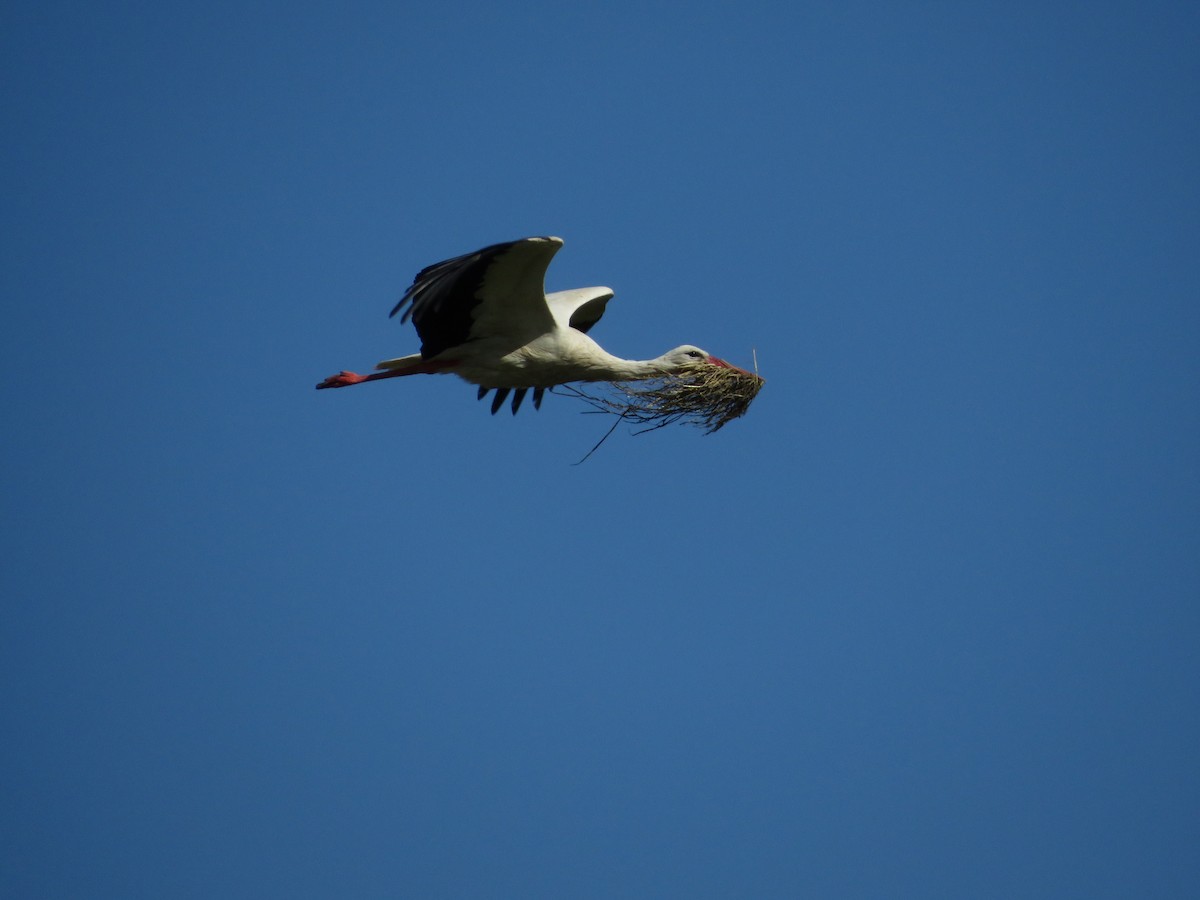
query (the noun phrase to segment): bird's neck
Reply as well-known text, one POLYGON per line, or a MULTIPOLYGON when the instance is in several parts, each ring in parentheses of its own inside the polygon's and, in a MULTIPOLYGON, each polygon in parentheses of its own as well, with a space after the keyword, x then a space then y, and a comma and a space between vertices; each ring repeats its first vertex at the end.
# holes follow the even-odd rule
POLYGON ((645 360, 630 360, 612 357, 610 376, 605 380, 642 380, 662 377, 667 371, 664 361, 660 358, 645 360))
POLYGON ((578 332, 569 331, 570 347, 564 348, 563 355, 573 359, 573 372, 563 381, 572 380, 596 382, 609 381, 627 381, 651 379, 661 377, 668 372, 667 364, 664 357, 646 360, 633 360, 621 358, 608 352, 587 336, 578 332))

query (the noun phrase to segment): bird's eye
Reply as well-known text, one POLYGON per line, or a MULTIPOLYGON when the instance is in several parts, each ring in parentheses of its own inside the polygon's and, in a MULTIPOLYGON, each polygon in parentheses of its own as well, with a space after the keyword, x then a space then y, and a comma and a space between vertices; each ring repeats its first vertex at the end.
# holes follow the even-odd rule
POLYGON ((698 351, 694 350, 689 350, 691 351, 687 351, 687 355, 692 358, 701 358, 703 354, 698 351))

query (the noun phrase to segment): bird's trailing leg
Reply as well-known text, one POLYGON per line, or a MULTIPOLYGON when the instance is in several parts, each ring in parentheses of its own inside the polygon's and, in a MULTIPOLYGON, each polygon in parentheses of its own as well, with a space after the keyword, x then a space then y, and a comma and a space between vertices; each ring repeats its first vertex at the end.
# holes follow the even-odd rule
POLYGON ((451 361, 429 362, 421 361, 413 365, 403 368, 392 368, 364 375, 344 370, 335 375, 329 377, 317 385, 316 389, 338 388, 375 380, 419 374, 436 374, 458 363, 451 361))
POLYGON ((347 371, 342 371, 337 374, 329 377, 315 386, 318 389, 338 388, 358 384, 369 379, 370 377, 347 371))

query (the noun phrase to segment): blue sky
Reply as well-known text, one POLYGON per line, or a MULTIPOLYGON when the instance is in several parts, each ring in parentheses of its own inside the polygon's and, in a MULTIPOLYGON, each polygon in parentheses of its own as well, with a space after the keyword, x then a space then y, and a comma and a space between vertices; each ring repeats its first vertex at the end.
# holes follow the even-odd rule
POLYGON ((3 138, 4 458, 0 893, 6 896, 237 897, 1193 897, 1200 879, 1200 357, 1200 12, 1184 3, 60 4, 9 3, 3 14, 3 138), (710 437, 685 428, 613 436, 584 466, 571 466, 608 427, 567 398, 494 418, 457 379, 428 377, 315 393, 318 379, 417 349, 415 333, 385 315, 421 266, 493 242, 540 233, 564 237, 548 288, 609 284, 617 295, 593 335, 615 354, 645 358, 687 341, 745 366, 755 349, 767 384, 748 416, 710 437))

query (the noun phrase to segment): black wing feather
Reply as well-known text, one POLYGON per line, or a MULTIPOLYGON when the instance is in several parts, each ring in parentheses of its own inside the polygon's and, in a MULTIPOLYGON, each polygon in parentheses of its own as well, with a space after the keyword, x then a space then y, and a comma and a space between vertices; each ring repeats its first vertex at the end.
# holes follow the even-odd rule
POLYGON ((421 351, 422 358, 429 359, 448 349, 465 343, 470 337, 476 308, 482 301, 479 293, 489 269, 497 259, 518 245, 530 240, 545 241, 558 239, 541 238, 527 239, 496 244, 428 266, 421 270, 389 315, 393 317, 403 309, 402 322, 412 321, 422 342, 421 351))

